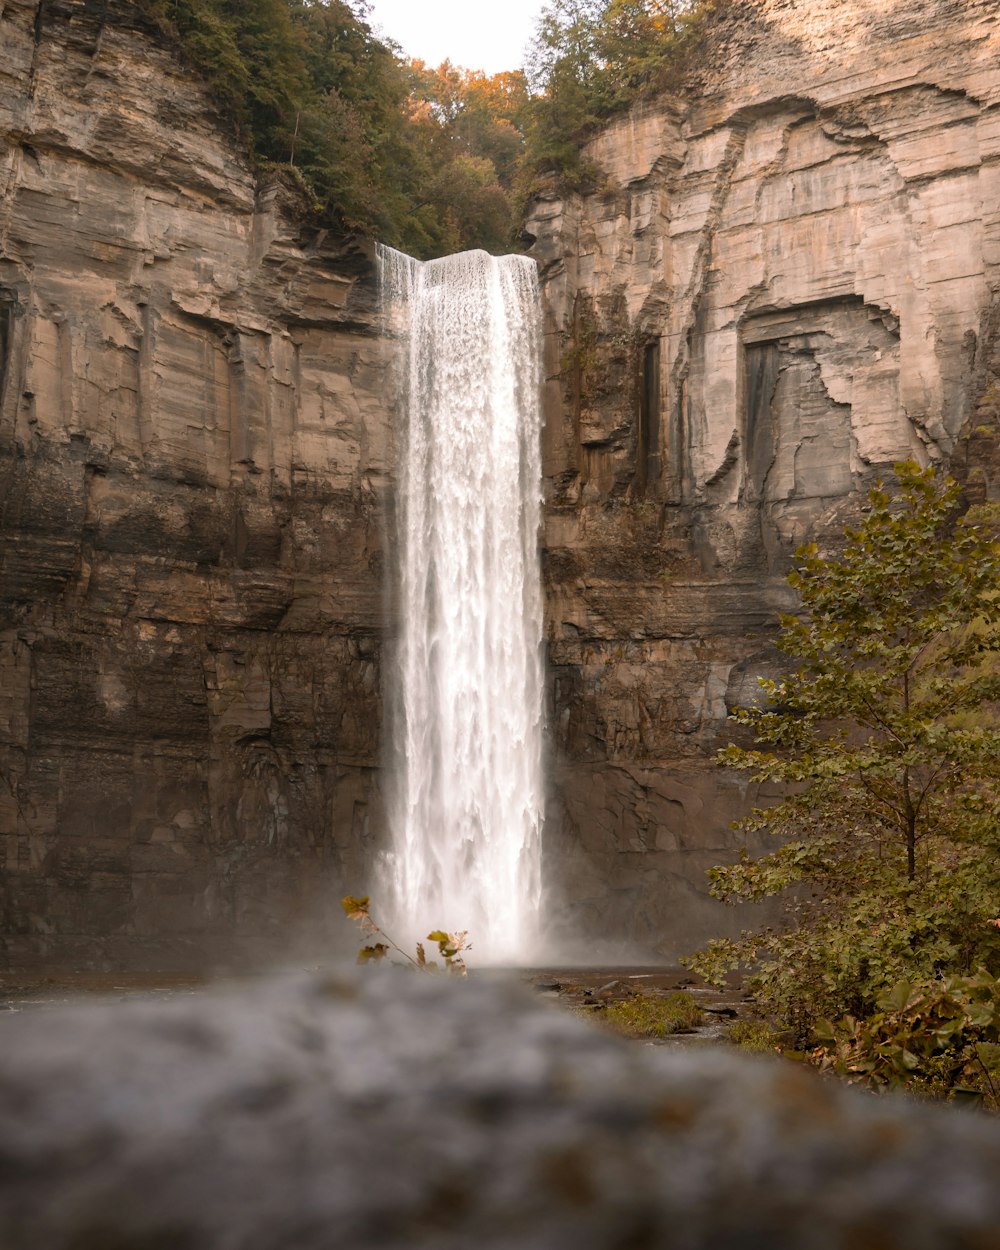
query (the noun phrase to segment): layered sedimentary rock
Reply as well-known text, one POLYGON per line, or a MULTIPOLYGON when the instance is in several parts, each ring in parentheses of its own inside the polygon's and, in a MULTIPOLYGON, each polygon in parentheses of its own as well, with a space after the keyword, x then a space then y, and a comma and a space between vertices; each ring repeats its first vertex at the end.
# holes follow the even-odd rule
MULTIPOLYGON (((362 885, 382 835, 380 763, 386 500, 393 458, 385 359, 377 341, 373 271, 365 248, 302 227, 293 186, 261 186, 206 92, 123 0, 0 0, 0 905, 3 950, 9 962, 182 962, 235 945, 284 950, 296 925, 362 885)), ((722 6, 676 93, 639 105, 589 143, 590 190, 543 193, 529 219, 548 309, 545 550, 553 798, 544 837, 550 918, 561 935, 669 957, 743 921, 707 899, 704 869, 739 847, 728 821, 761 795, 711 765, 731 707, 755 696, 757 675, 774 671, 776 614, 795 605, 783 576, 801 539, 831 540, 857 509, 863 487, 901 455, 952 465, 979 499, 1000 491, 1000 0, 746 0, 722 6)))
POLYGON ((184 962, 218 954, 232 937, 283 950, 297 923, 361 879, 360 863, 379 807, 383 513, 389 439, 369 256, 356 247, 297 226, 293 191, 259 187, 234 136, 201 85, 137 20, 132 4, 3 0, 0 7, 0 837, 2 949, 17 967, 38 959, 184 962))
POLYGON ((794 606, 784 579, 797 543, 836 536, 872 480, 904 456, 958 467, 977 496, 996 498, 997 335, 1000 312, 1000 2, 989 0, 746 0, 723 6, 676 95, 640 105, 587 145, 589 191, 541 193, 526 224, 542 271, 549 315, 546 552, 558 794, 547 830, 567 921, 671 955, 728 923, 705 897, 702 869, 737 849, 728 820, 760 795, 710 765, 730 707, 754 697, 757 675, 774 672, 776 613, 794 606))

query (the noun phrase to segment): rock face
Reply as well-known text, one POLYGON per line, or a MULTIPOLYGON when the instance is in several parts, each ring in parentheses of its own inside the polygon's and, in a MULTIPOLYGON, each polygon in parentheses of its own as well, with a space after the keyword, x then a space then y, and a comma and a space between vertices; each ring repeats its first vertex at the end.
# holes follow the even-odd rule
POLYGON ((799 542, 830 539, 856 511, 860 492, 901 457, 943 463, 967 475, 973 496, 996 498, 1000 301, 1000 4, 995 0, 745 0, 723 7, 676 97, 640 105, 588 144, 590 191, 541 193, 526 223, 543 274, 549 319, 546 554, 558 793, 547 832, 568 922, 669 955, 689 948, 727 923, 697 885, 704 867, 734 853, 728 821, 757 795, 711 768, 710 757, 726 735, 727 708, 753 697, 757 675, 775 672, 775 615, 793 605, 783 578, 799 542))
MULTIPOLYGON (((364 247, 303 229, 292 186, 261 188, 204 90, 122 0, 0 0, 0 856, 0 957, 9 964, 188 963, 237 948, 284 949, 298 926, 315 925, 341 892, 361 890, 380 838, 385 522, 393 458, 385 357, 378 344, 371 257, 364 247)), ((835 535, 873 476, 908 454, 960 468, 977 498, 1000 492, 1000 0, 743 0, 722 8, 676 96, 640 105, 589 144, 592 190, 538 198, 528 225, 544 278, 548 313, 545 549, 553 795, 545 847, 551 918, 565 943, 667 959, 745 921, 708 900, 703 870, 737 849, 728 822, 758 796, 711 765, 731 705, 754 697, 757 675, 775 671, 776 614, 794 606, 783 576, 798 541, 835 535)))
POLYGON ((743 1058, 720 1047, 669 1052, 623 1042, 498 984, 390 975, 278 983, 237 994, 205 994, 170 1003, 100 1005, 6 1014, 0 1024, 0 1239, 7 1250, 78 1250, 82 1247, 183 1247, 187 1250, 465 1249, 474 1245, 500 1250, 846 1250, 865 1245, 930 1250, 996 1247, 1000 1216, 1000 1126, 987 1117, 895 1099, 862 1096, 785 1061, 743 1058))
POLYGON ((219 953, 234 935, 265 948, 338 890, 361 884, 361 859, 378 818, 384 495, 390 444, 369 254, 296 227, 282 188, 259 189, 229 129, 198 82, 137 21, 132 4, 2 0, 0 16, 0 821, 2 951, 19 968, 48 959, 179 963, 219 953))

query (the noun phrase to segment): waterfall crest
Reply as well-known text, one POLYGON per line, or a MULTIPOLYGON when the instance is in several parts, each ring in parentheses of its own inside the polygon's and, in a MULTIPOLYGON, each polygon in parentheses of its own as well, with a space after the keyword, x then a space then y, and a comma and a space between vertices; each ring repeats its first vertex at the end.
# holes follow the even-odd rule
POLYGON ((538 550, 541 493, 540 306, 535 263, 520 256, 496 258, 478 250, 423 263, 385 247, 379 249, 380 278, 389 333, 399 338, 403 431, 398 519, 398 643, 395 739, 397 790, 391 806, 392 849, 387 862, 394 923, 411 942, 435 927, 469 930, 476 963, 536 960, 541 900, 540 839, 543 806, 542 755, 542 599, 538 550))

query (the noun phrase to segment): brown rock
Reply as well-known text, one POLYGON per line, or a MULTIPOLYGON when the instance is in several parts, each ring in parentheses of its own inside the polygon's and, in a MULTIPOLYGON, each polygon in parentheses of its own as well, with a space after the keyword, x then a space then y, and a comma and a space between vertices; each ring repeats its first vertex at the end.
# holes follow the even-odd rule
POLYGON ((390 438, 368 245, 305 233, 283 188, 261 188, 203 87, 137 23, 130 3, 39 5, 16 0, 0 10, 0 815, 4 957, 19 968, 51 960, 168 966, 227 957, 251 946, 257 958, 286 952, 298 926, 323 919, 342 884, 359 887, 365 848, 378 827, 381 702, 382 500, 388 479, 390 438))
POLYGON ((596 169, 590 194, 544 188, 531 207, 526 227, 542 269, 547 313, 546 554, 556 787, 548 833, 550 875, 561 891, 554 908, 565 931, 668 959, 748 920, 706 898, 703 869, 738 849, 729 823, 754 797, 742 782, 715 771, 711 757, 728 736, 727 709, 756 697, 756 678, 781 672, 772 644, 778 612, 795 606, 783 579, 797 544, 834 542, 874 478, 906 455, 942 463, 967 476, 974 498, 1000 498, 1000 301, 1000 21, 998 0, 745 0, 721 8, 678 93, 639 104, 589 142, 583 157, 596 169))
MULTIPOLYGON (((0 939, 6 962, 173 965, 246 952, 276 954, 362 883, 382 835, 382 703, 386 510, 394 459, 385 359, 378 340, 370 247, 303 229, 291 186, 260 186, 205 90, 120 0, 5 0, 0 7, 0 856, 0 939)), ((644 102, 591 140, 586 156, 602 173, 594 193, 541 193, 527 222, 544 278, 548 320, 545 536, 553 791, 545 842, 553 931, 573 957, 667 959, 750 920, 709 900, 703 870, 739 849, 730 822, 760 796, 711 764, 733 705, 755 697, 756 677, 781 672, 773 641, 778 613, 795 607, 782 575, 803 538, 832 542, 876 474, 907 453, 952 465, 977 500, 1000 498, 1000 0, 747 0, 723 8, 676 96, 644 102)))

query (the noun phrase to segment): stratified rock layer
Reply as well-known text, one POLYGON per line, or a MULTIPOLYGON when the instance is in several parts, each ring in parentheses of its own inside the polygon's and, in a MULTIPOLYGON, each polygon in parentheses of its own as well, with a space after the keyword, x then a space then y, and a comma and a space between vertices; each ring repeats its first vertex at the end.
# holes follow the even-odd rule
MULTIPOLYGON (((375 284, 366 249, 301 227, 294 186, 261 187, 205 91, 124 0, 0 0, 0 857, 0 953, 12 967, 130 962, 171 967, 244 949, 281 950, 343 893, 362 889, 382 837, 380 762, 386 501, 393 457, 387 381, 374 318, 375 284)), ((704 869, 738 850, 729 822, 761 795, 711 765, 731 706, 755 697, 757 675, 778 671, 776 615, 795 606, 783 577, 797 541, 835 536, 870 480, 903 454, 952 465, 976 499, 1000 493, 1000 0, 741 0, 720 8, 676 95, 639 105, 589 144, 594 191, 541 195, 528 221, 548 301, 545 561, 554 789, 545 835, 547 917, 570 949, 671 957, 746 921, 707 899, 704 869)))
POLYGON ((368 254, 294 225, 295 193, 258 187, 235 139, 202 87, 137 20, 132 4, 5 0, 0 6, 0 823, 2 949, 18 968, 39 960, 183 963, 221 954, 235 934, 264 952, 349 887, 356 887, 379 793, 383 503, 389 435, 368 254))
POLYGON ((535 1006, 514 988, 399 974, 278 982, 237 994, 203 994, 175 1002, 37 1010, 0 1021, 0 1239, 6 1250, 79 1250, 83 1247, 182 1247, 186 1250, 469 1250, 761 1250, 856 1250, 861 1246, 933 1250, 993 1250, 1000 1242, 1000 1128, 995 1120, 947 1108, 861 1095, 787 1061, 743 1058, 722 1048, 663 1051, 610 1038, 555 1007, 535 1006))
POLYGON ((756 677, 776 672, 776 613, 794 607, 783 579, 799 542, 832 539, 856 512, 861 491, 901 457, 949 464, 967 476, 973 497, 997 498, 1000 292, 1000 4, 995 0, 745 0, 722 5, 676 97, 641 104, 594 139, 584 153, 594 191, 541 193, 526 224, 542 270, 549 315, 546 552, 559 793, 547 831, 567 923, 669 956, 732 924, 704 895, 701 869, 736 850, 728 821, 759 795, 711 768, 729 707, 755 697, 756 677))

